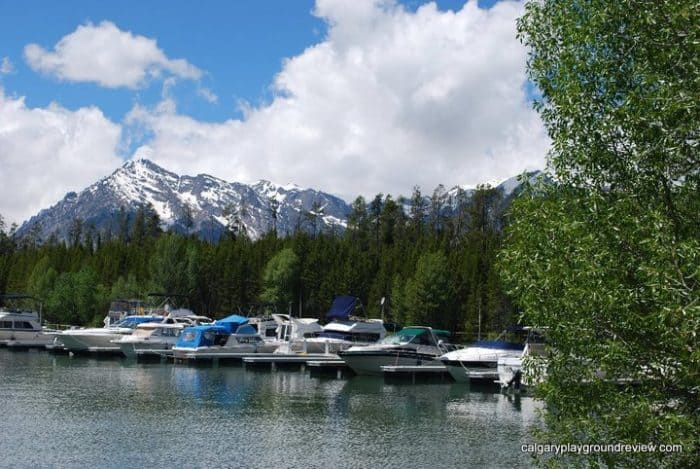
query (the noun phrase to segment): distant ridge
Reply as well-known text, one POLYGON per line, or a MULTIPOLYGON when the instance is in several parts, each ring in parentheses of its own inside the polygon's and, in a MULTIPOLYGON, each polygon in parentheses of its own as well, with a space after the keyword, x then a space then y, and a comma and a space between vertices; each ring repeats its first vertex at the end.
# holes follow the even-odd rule
MULTIPOLYGON (((163 229, 195 235, 204 239, 217 240, 233 222, 255 240, 274 228, 282 237, 299 229, 309 231, 344 231, 347 226, 347 217, 350 211, 349 204, 336 196, 312 189, 304 189, 291 184, 282 186, 265 180, 249 185, 236 182, 228 182, 206 174, 180 176, 161 167, 147 159, 129 160, 110 175, 91 185, 79 193, 71 192, 54 205, 41 211, 21 225, 17 233, 20 237, 31 232, 44 241, 54 234, 60 240, 66 240, 74 219, 81 219, 85 228, 90 227, 97 232, 118 233, 118 216, 121 209, 131 215, 141 207, 150 205, 158 215, 163 229)), ((501 182, 498 186, 507 198, 518 186, 517 176, 501 182)), ((448 195, 458 192, 456 187, 449 190, 448 195)), ((465 195, 470 195, 474 190, 466 188, 465 195)))

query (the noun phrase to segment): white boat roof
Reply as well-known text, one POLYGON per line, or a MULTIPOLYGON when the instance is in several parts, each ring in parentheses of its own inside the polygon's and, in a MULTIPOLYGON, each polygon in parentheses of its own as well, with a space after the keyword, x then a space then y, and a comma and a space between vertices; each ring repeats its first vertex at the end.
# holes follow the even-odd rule
POLYGON ((340 321, 336 320, 326 324, 323 328, 324 331, 328 331, 360 333, 362 332, 377 333, 385 332, 382 320, 374 321, 376 320, 364 321, 353 321, 349 320, 345 321, 340 321))
POLYGON ((185 324, 181 323, 171 323, 151 322, 146 323, 137 324, 137 329, 146 329, 167 328, 182 329, 185 324))
POLYGON ((34 311, 28 310, 20 310, 0 309, 0 317, 7 318, 15 318, 29 320, 38 320, 38 313, 34 311))

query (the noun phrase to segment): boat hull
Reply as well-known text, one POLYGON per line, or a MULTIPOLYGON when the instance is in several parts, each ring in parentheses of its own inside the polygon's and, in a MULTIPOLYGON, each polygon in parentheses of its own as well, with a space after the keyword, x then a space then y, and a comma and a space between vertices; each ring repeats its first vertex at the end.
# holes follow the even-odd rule
POLYGON ((518 350, 497 349, 481 347, 470 347, 445 354, 440 359, 454 380, 458 382, 468 382, 472 381, 492 383, 499 380, 498 367, 498 360, 504 358, 520 358, 522 351, 518 350))
POLYGON ((173 347, 171 351, 174 358, 179 359, 197 360, 198 359, 208 360, 216 358, 226 358, 237 357, 242 354, 267 353, 272 353, 277 349, 277 344, 265 343, 260 345, 252 344, 239 344, 232 346, 196 347, 198 348, 173 347))
POLYGON ((7 330, 0 332, 0 345, 6 346, 10 348, 22 348, 43 347, 52 343, 56 334, 33 330, 26 331, 16 330, 7 330))
POLYGON ((121 353, 120 346, 113 342, 122 337, 124 334, 116 333, 96 333, 86 332, 82 333, 76 330, 65 331, 56 338, 64 345, 65 349, 71 352, 116 353, 121 353))
POLYGON ((325 339, 317 338, 315 339, 307 339, 305 347, 307 353, 316 353, 337 354, 338 352, 346 350, 353 346, 362 346, 371 345, 368 343, 361 343, 335 339, 325 339))
POLYGON ((122 354, 128 358, 136 358, 150 356, 160 356, 168 354, 174 345, 174 342, 144 341, 118 341, 117 343, 119 346, 122 354))
POLYGON ((354 372, 359 375, 383 375, 381 366, 416 366, 436 364, 436 357, 431 355, 424 354, 412 351, 398 351, 388 350, 386 351, 351 351, 341 352, 339 355, 354 372))

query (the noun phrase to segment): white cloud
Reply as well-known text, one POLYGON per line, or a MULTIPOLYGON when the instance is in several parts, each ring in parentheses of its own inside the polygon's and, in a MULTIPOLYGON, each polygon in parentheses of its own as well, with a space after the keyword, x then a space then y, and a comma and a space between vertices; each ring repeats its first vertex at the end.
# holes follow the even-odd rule
POLYGON ((134 89, 144 85, 148 79, 166 74, 188 79, 199 79, 202 74, 201 70, 182 59, 169 59, 153 39, 120 30, 116 25, 108 21, 104 21, 97 25, 90 23, 80 26, 73 32, 61 38, 52 51, 48 51, 36 44, 28 44, 24 49, 25 59, 32 69, 68 81, 94 82, 104 87, 112 88, 125 87, 134 89))
POLYGON ((122 162, 116 155, 121 133, 120 126, 109 121, 98 108, 90 107, 71 111, 54 104, 44 108, 28 108, 22 98, 7 97, 0 87, 0 214, 9 222, 21 222, 58 201, 69 191, 79 191, 114 170, 122 162))
POLYGON ((11 73, 14 71, 14 67, 12 63, 9 58, 10 57, 3 57, 2 61, 0 64, 0 75, 6 75, 11 73))
POLYGON ((214 104, 218 103, 218 96, 211 90, 205 87, 198 87, 197 90, 197 94, 208 102, 212 104, 214 104))
POLYGON ((515 19, 524 11, 521 2, 500 2, 489 10, 478 9, 475 1, 468 2, 459 12, 439 11, 433 3, 422 6, 414 14, 391 1, 370 1, 318 0, 314 13, 330 25, 326 39, 285 62, 273 85, 276 97, 268 104, 257 107, 243 105, 245 119, 208 124, 177 113, 173 104, 154 108, 134 107, 126 121, 155 135, 149 143, 154 160, 172 170, 192 174, 205 171, 230 180, 251 181, 262 178, 316 187, 350 198, 358 194, 370 196, 378 192, 407 194, 416 183, 428 192, 438 184, 471 184, 511 176, 527 169, 543 167, 548 140, 538 115, 530 108, 525 89, 525 49, 516 39, 515 19))

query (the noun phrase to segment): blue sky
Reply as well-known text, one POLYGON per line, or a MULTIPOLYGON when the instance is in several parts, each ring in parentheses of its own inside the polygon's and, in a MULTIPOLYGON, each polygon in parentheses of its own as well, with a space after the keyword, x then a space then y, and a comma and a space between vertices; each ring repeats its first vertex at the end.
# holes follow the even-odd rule
POLYGON ((236 1, 196 2, 181 0, 153 2, 136 1, 116 2, 75 1, 53 2, 33 1, 0 1, 0 56, 9 58, 17 71, 3 79, 5 89, 24 96, 30 106, 45 106, 54 100, 71 109, 96 104, 113 120, 119 120, 129 111, 134 102, 157 102, 162 89, 154 83, 135 92, 127 89, 105 90, 96 84, 59 81, 33 72, 23 59, 23 50, 26 44, 36 43, 48 49, 79 25, 91 22, 95 24, 105 20, 115 23, 120 29, 156 39, 159 47, 170 57, 185 58, 199 68, 208 71, 202 82, 220 96, 219 103, 209 105, 192 97, 192 83, 179 83, 176 91, 184 111, 200 119, 217 120, 228 118, 237 112, 237 101, 241 99, 252 102, 269 99, 268 87, 283 59, 297 54, 321 39, 325 31, 325 23, 310 14, 315 2, 307 0, 283 1, 236 1))
POLYGON ((0 215, 17 222, 60 199, 67 190, 80 190, 134 155, 146 156, 174 171, 188 173, 206 172, 225 179, 251 182, 260 178, 311 186, 348 198, 380 192, 408 193, 416 183, 431 191, 437 184, 474 184, 490 179, 505 178, 543 164, 546 138, 530 106, 524 71, 525 50, 515 39, 514 19, 523 11, 520 2, 471 1, 439 0, 436 4, 420 1, 367 0, 221 1, 198 2, 186 1, 0 1, 0 164, 0 215), (50 191, 35 169, 55 167, 50 191), (28 173, 36 180, 17 188, 15 182, 28 173), (147 75, 141 80, 126 77, 126 70, 147 75), (61 40, 67 49, 55 49, 61 40))

